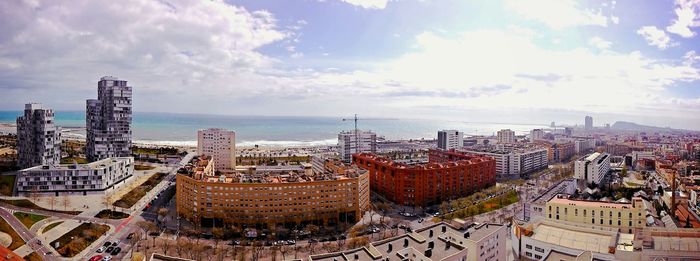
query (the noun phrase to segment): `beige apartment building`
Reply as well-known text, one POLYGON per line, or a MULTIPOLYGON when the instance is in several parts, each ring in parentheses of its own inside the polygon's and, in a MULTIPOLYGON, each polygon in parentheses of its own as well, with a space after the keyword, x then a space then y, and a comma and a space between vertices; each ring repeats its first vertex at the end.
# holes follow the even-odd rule
POLYGON ((545 216, 548 220, 559 221, 564 221, 577 224, 581 224, 606 229, 618 229, 622 232, 632 233, 637 229, 645 227, 646 221, 646 208, 642 198, 632 198, 631 202, 627 201, 610 202, 570 199, 569 195, 559 194, 546 203, 545 208, 545 216))
POLYGON ((238 226, 243 224, 261 227, 273 227, 277 225, 303 224, 307 223, 324 224, 337 224, 341 222, 357 222, 369 208, 369 172, 346 165, 341 175, 338 171, 331 171, 327 168, 321 173, 314 173, 309 166, 300 171, 256 171, 252 169, 248 171, 215 176, 213 169, 214 160, 207 156, 200 156, 192 160, 191 164, 179 171, 176 182, 177 214, 194 223, 203 222, 224 223, 238 226))

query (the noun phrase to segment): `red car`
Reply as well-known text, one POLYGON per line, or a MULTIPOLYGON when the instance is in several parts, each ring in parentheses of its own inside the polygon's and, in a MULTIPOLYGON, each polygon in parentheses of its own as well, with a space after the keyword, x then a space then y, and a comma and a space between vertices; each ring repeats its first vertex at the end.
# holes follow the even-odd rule
POLYGON ((91 261, 99 261, 103 259, 103 256, 101 255, 97 255, 92 257, 88 260, 91 261))

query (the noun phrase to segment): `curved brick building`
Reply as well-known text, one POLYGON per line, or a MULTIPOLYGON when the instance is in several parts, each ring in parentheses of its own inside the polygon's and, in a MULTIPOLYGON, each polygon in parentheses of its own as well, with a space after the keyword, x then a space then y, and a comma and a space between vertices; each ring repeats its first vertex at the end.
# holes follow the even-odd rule
POLYGON ((443 201, 467 196, 482 189, 496 184, 495 162, 494 158, 451 151, 429 150, 429 163, 412 165, 394 162, 389 159, 372 154, 361 153, 353 155, 353 161, 357 166, 369 170, 370 176, 370 186, 371 190, 381 195, 387 199, 398 204, 414 206, 426 206, 439 203, 443 201))

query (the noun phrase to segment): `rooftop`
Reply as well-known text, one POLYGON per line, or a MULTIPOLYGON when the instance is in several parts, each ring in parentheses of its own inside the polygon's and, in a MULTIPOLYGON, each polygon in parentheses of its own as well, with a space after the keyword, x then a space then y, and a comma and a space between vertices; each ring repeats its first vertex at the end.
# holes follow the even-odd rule
POLYGON ((186 166, 178 170, 178 174, 186 175, 195 179, 209 182, 224 183, 285 183, 308 182, 334 180, 338 180, 354 178, 367 172, 354 166, 338 166, 343 170, 342 174, 330 171, 317 172, 312 169, 310 164, 303 165, 296 168, 292 168, 285 166, 269 166, 259 169, 255 166, 251 166, 244 170, 238 170, 232 173, 220 174, 206 172, 211 170, 207 167, 213 164, 213 158, 206 156, 199 156, 193 158, 186 166))
POLYGON ((548 201, 551 203, 567 205, 576 206, 592 207, 609 208, 616 208, 614 209, 623 208, 635 208, 635 203, 639 205, 638 207, 641 208, 643 207, 642 200, 641 198, 633 198, 632 202, 620 201, 613 202, 599 201, 584 200, 576 199, 570 199, 569 195, 565 194, 559 194, 548 201))
POLYGON ((46 170, 44 171, 53 170, 91 170, 96 169, 105 168, 112 164, 122 161, 133 161, 133 158, 129 157, 115 157, 113 158, 109 158, 89 163, 83 164, 79 164, 75 163, 71 164, 49 165, 41 165, 28 168, 20 171, 29 171, 46 170))

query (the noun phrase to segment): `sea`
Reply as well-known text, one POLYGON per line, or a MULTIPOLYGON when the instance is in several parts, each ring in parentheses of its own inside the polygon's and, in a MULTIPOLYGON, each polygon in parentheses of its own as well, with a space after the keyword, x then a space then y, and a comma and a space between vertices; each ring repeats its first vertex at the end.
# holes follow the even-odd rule
MULTIPOLYGON (((134 142, 161 145, 196 146, 196 130, 206 128, 224 128, 236 131, 237 146, 248 147, 256 145, 285 147, 327 145, 336 145, 339 131, 354 129, 354 122, 337 117, 251 116, 235 116, 144 112, 134 112, 132 125, 134 142)), ((456 129, 471 135, 492 135, 500 129, 512 129, 518 134, 524 134, 535 128, 548 128, 540 124, 471 122, 417 119, 376 118, 359 118, 358 129, 375 131, 379 136, 389 140, 426 139, 436 139, 438 129, 456 129)), ((55 113, 55 121, 57 125, 70 130, 69 134, 77 138, 84 137, 85 113, 81 111, 61 111, 55 113)), ((18 116, 22 115, 22 111, 0 111, 0 123, 15 123, 18 116)))

